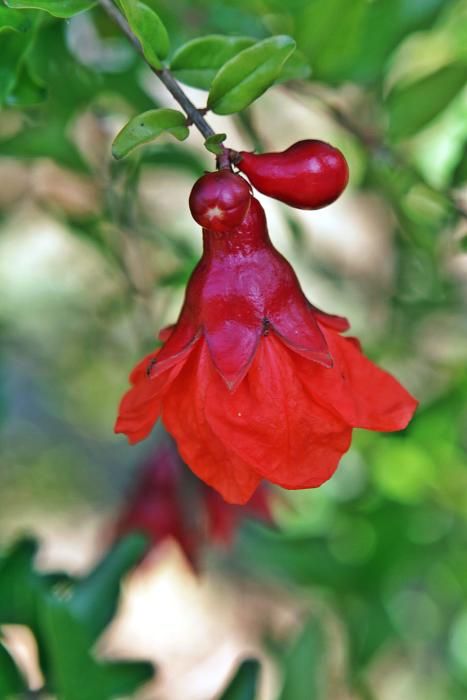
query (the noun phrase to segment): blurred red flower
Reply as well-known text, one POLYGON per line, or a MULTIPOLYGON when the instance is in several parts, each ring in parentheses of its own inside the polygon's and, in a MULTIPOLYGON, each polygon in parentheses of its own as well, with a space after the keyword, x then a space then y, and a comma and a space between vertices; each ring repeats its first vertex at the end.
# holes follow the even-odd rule
POLYGON ((349 449, 353 427, 384 431, 405 429, 418 403, 391 375, 377 367, 363 355, 357 340, 340 336, 350 326, 344 318, 323 313, 309 303, 302 291, 292 267, 270 243, 263 207, 253 198, 247 215, 237 230, 226 233, 203 230, 204 252, 188 284, 185 300, 178 322, 161 333, 162 347, 142 360, 129 377, 133 386, 122 399, 115 431, 125 433, 132 444, 146 438, 159 416, 176 440, 181 457, 200 478, 218 490, 228 502, 245 503, 263 478, 289 489, 317 487, 332 476, 343 453, 349 449))
POLYGON ((195 481, 183 463, 173 443, 166 440, 143 465, 138 475, 136 483, 117 520, 115 531, 117 537, 136 531, 144 533, 149 539, 148 553, 167 539, 175 540, 179 545, 194 568, 198 568, 201 551, 207 545, 217 544, 226 547, 231 544, 238 527, 246 517, 253 517, 266 522, 273 521, 266 487, 259 488, 246 507, 229 504, 214 490, 202 482, 195 481))

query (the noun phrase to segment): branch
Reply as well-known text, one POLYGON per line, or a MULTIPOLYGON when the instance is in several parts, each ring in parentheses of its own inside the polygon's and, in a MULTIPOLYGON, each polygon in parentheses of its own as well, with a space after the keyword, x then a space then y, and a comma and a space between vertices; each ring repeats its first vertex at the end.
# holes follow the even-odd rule
POLYGON ((189 99, 167 68, 157 69, 148 63, 144 55, 141 44, 132 31, 125 18, 111 0, 99 0, 99 4, 111 19, 116 23, 148 65, 151 70, 161 81, 181 107, 188 117, 188 121, 196 126, 205 139, 215 134, 215 132, 205 119, 202 114, 189 99))

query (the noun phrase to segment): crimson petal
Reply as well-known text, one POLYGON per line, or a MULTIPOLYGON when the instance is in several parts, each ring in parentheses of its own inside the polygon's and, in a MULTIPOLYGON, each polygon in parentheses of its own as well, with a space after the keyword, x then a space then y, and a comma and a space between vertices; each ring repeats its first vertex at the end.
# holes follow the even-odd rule
POLYGON ((317 400, 338 412, 350 425, 371 430, 384 431, 396 431, 405 428, 412 417, 418 403, 414 397, 390 374, 377 366, 364 356, 359 347, 359 343, 353 338, 344 338, 332 331, 326 330, 326 335, 335 363, 333 370, 322 370, 319 366, 304 375, 310 393, 317 400))
POLYGON ((117 433, 124 433, 131 444, 142 440, 150 433, 160 414, 162 397, 182 368, 183 362, 179 363, 164 373, 154 378, 149 378, 146 372, 142 373, 143 361, 138 364, 131 376, 138 374, 139 379, 123 397, 120 403, 118 415, 114 430, 117 433))
POLYGON ((192 349, 201 334, 201 328, 199 327, 189 319, 187 314, 183 314, 167 338, 166 342, 159 351, 154 365, 148 367, 151 377, 156 376, 184 358, 192 349))
POLYGON ((207 345, 203 339, 189 357, 183 369, 172 385, 163 402, 162 416, 165 426, 175 439, 181 456, 197 476, 219 491, 226 501, 238 504, 247 502, 262 479, 249 464, 232 451, 229 443, 225 443, 214 434, 206 420, 204 404, 207 388, 215 382, 219 392, 217 399, 220 405, 230 393, 212 364, 207 345))
POLYGON ((207 387, 205 408, 207 421, 216 437, 241 459, 270 481, 291 489, 318 486, 329 478, 337 467, 340 458, 350 445, 351 429, 341 418, 311 399, 304 389, 295 367, 295 357, 309 367, 318 366, 301 358, 283 346, 280 340, 271 335, 261 340, 255 359, 248 374, 235 391, 221 398, 219 394, 220 382, 211 381, 207 387))
POLYGON ((230 390, 234 389, 244 377, 248 370, 254 357, 262 331, 262 325, 253 307, 242 297, 230 296, 226 299, 218 297, 212 300, 204 315, 204 332, 212 360, 214 364, 230 390))
POLYGON ((288 299, 288 303, 279 310, 274 312, 268 312, 268 320, 272 323, 273 329, 286 345, 299 354, 326 367, 332 367, 333 361, 325 338, 311 311, 307 306, 304 298, 299 297, 288 299))
POLYGON ((313 313, 317 319, 319 323, 339 332, 345 332, 350 328, 350 324, 347 318, 325 312, 311 304, 310 302, 307 302, 313 313))

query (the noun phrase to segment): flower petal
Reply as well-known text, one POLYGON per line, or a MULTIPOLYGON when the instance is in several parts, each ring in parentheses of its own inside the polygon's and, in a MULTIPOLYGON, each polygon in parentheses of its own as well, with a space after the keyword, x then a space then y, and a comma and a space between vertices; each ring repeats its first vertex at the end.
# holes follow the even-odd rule
POLYGON ((157 350, 151 353, 146 356, 136 365, 132 371, 129 376, 129 380, 132 385, 138 384, 141 381, 147 376, 148 369, 159 353, 159 348, 157 350))
POLYGON ((290 294, 284 294, 282 298, 280 307, 268 309, 267 316, 276 334, 280 336, 284 343, 294 351, 307 358, 328 367, 332 367, 332 359, 324 336, 305 298, 299 289, 293 287, 290 294))
MULTIPOLYGON (((248 374, 235 391, 221 398, 216 382, 209 382, 206 393, 206 416, 214 434, 239 457, 265 477, 287 488, 302 488, 319 486, 333 474, 343 453, 350 447, 351 430, 342 419, 312 400, 304 390, 295 368, 295 353, 291 353, 273 334, 261 340, 255 359, 248 374)), ((300 358, 303 363, 312 367, 318 365, 300 358)))
POLYGON ((174 330, 176 326, 176 324, 171 324, 167 326, 166 326, 161 329, 160 330, 157 336, 158 340, 162 342, 166 342, 174 330))
POLYGON ((237 297, 231 295, 227 298, 217 297, 211 300, 204 313, 204 332, 212 360, 215 366, 231 391, 242 380, 249 368, 254 357, 262 331, 262 325, 257 313, 244 297, 237 297))
POLYGON ((180 361, 190 353, 201 334, 201 328, 194 323, 187 315, 182 313, 179 320, 168 335, 166 341, 157 354, 157 359, 150 371, 150 376, 154 377, 180 361))
POLYGON ((231 450, 229 443, 225 443, 215 436, 207 423, 204 410, 205 395, 208 387, 214 382, 218 390, 218 400, 221 405, 224 399, 229 396, 229 391, 213 366, 206 343, 202 340, 191 355, 163 401, 162 411, 164 424, 177 442, 178 449, 183 459, 196 475, 221 493, 225 500, 234 503, 246 503, 257 487, 261 479, 254 469, 231 450))
POLYGON ((149 358, 145 358, 133 371, 131 375, 135 381, 132 387, 123 397, 120 403, 118 415, 114 430, 115 433, 123 433, 127 435, 129 441, 132 445, 148 436, 159 417, 161 409, 161 399, 164 393, 183 367, 183 361, 153 379, 148 376, 145 368, 143 372, 143 363, 147 363, 149 358))
POLYGON ((309 306, 317 319, 319 323, 339 332, 343 332, 348 330, 350 328, 350 324, 347 318, 325 312, 314 306, 308 302, 309 306))
POLYGON ((380 431, 394 431, 404 429, 412 417, 419 402, 389 373, 378 367, 362 354, 357 340, 353 338, 343 338, 331 330, 325 332, 334 361, 333 369, 325 370, 317 366, 305 375, 310 394, 317 400, 338 412, 351 426, 380 431))

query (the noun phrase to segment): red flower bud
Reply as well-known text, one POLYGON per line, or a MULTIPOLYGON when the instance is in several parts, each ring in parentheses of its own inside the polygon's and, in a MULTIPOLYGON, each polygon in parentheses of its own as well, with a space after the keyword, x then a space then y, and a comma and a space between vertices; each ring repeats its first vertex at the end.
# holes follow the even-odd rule
POLYGON ((185 300, 177 323, 163 334, 164 345, 139 363, 130 376, 132 387, 122 399, 115 431, 125 433, 132 444, 146 437, 161 414, 167 430, 175 437, 181 457, 199 477, 219 491, 228 502, 245 503, 263 478, 290 489, 317 487, 333 475, 342 454, 349 449, 353 427, 387 431, 404 429, 415 411, 417 401, 388 373, 378 368, 363 355, 356 340, 339 335, 349 327, 346 319, 322 312, 308 302, 289 263, 276 250, 269 239, 264 212, 259 202, 253 198, 247 215, 239 228, 226 234, 204 229, 204 252, 188 283, 185 300))
POLYGON ((231 544, 237 529, 245 518, 251 517, 270 523, 272 519, 268 489, 264 486, 258 489, 246 507, 226 503, 218 493, 204 483, 195 481, 184 465, 172 441, 165 441, 141 467, 134 487, 117 520, 114 531, 117 538, 134 531, 143 532, 148 537, 148 555, 168 538, 178 543, 194 570, 197 570, 202 549, 209 544, 219 545, 226 547, 231 544))
POLYGON ((211 541, 227 547, 232 543, 237 529, 245 518, 256 519, 271 524, 273 520, 268 491, 265 485, 261 485, 256 491, 246 505, 242 506, 226 503, 217 491, 207 486, 203 487, 203 495, 204 505, 208 519, 208 530, 211 541))
POLYGON ((195 521, 187 517, 183 507, 185 502, 182 484, 182 477, 184 466, 173 444, 167 443, 161 447, 143 464, 135 485, 126 504, 119 517, 115 528, 117 537, 136 531, 144 533, 149 539, 148 553, 167 539, 176 540, 188 559, 195 567, 200 547, 200 530, 195 521))
POLYGON ((227 232, 239 226, 247 214, 251 199, 251 189, 248 183, 240 176, 235 174, 228 170, 222 170, 214 172, 206 173, 195 183, 190 195, 189 204, 191 213, 196 222, 201 226, 217 232, 227 232))
POLYGON ((348 183, 348 167, 342 152, 327 143, 317 140, 304 140, 294 144, 283 152, 259 154, 242 151, 237 166, 249 179, 255 188, 264 194, 301 209, 319 209, 335 201, 342 193, 348 183))

